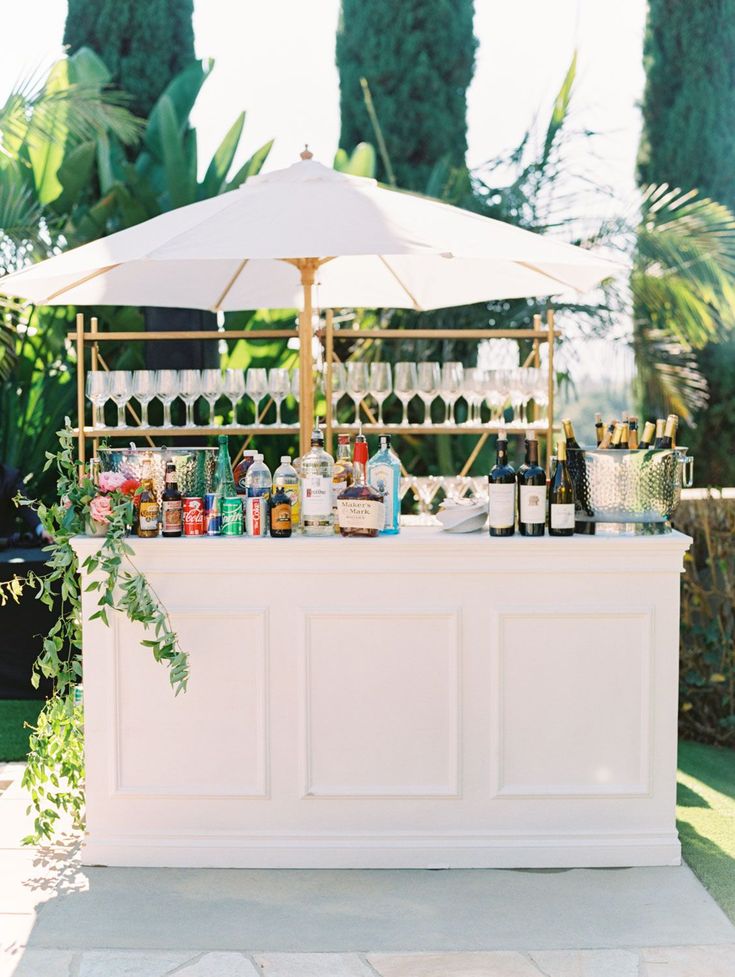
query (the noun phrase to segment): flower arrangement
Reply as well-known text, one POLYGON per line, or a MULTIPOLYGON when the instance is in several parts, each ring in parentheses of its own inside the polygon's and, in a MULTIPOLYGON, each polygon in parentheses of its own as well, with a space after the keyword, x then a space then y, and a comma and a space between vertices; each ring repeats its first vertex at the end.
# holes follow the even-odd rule
POLYGON ((118 507, 129 499, 133 499, 141 486, 138 479, 130 478, 119 472, 101 472, 98 478, 96 494, 93 494, 89 502, 89 518, 86 523, 87 533, 93 535, 106 535, 114 509, 118 507))

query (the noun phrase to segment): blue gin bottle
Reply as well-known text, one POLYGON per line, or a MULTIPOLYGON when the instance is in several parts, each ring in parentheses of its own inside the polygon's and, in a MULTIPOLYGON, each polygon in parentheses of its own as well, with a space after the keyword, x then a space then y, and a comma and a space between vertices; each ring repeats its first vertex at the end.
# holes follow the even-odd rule
POLYGON ((399 520, 401 504, 399 486, 401 474, 401 466, 398 456, 390 447, 391 440, 389 435, 380 435, 380 448, 369 461, 367 473, 368 484, 383 495, 385 510, 385 525, 381 532, 387 534, 397 534, 400 530, 399 520))

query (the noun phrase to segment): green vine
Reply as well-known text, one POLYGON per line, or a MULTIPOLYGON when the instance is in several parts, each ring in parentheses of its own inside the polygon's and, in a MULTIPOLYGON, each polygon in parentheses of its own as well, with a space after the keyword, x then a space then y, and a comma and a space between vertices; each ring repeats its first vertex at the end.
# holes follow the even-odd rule
MULTIPOLYGON (((31 727, 29 756, 22 783, 31 796, 29 811, 34 811, 34 832, 22 840, 27 844, 37 844, 42 838, 51 839, 62 813, 69 816, 74 827, 84 827, 83 707, 75 690, 82 679, 82 621, 79 564, 70 540, 85 531, 91 518, 90 504, 101 493, 90 477, 80 478, 74 455, 74 438, 68 423, 59 434, 60 445, 58 453, 47 453, 46 470, 55 465, 59 501, 50 506, 38 505, 38 513, 53 542, 47 546, 49 572, 10 580, 0 592, 0 606, 9 599, 18 600, 25 586, 36 588, 38 598, 50 608, 60 602, 60 615, 43 642, 42 650, 34 666, 32 681, 37 688, 42 675, 52 681, 52 694, 46 701, 35 727, 31 727)), ((181 649, 167 613, 151 586, 130 560, 135 553, 125 539, 134 514, 133 496, 117 489, 108 493, 107 531, 97 552, 84 560, 83 569, 93 577, 86 590, 98 592, 97 610, 90 617, 109 625, 108 613, 114 609, 123 612, 132 621, 141 623, 151 637, 140 642, 151 649, 156 660, 166 663, 175 695, 186 689, 188 677, 188 656, 181 649)))

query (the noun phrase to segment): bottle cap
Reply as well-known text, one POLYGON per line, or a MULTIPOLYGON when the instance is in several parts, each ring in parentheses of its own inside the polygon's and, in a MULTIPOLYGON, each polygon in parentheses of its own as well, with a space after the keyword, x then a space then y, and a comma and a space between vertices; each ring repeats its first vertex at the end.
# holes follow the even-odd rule
POLYGON ((291 462, 291 456, 289 455, 284 455, 286 456, 281 456, 280 460, 282 464, 290 464, 291 462))
POLYGON ((254 457, 255 461, 259 461, 259 462, 264 460, 264 455, 261 453, 256 453, 254 457))
POLYGON ((380 447, 390 447, 391 443, 391 438, 390 434, 384 434, 380 436, 380 447))
POLYGON ((255 450, 251 449, 247 449, 242 453, 246 456, 254 458, 257 453, 255 450))

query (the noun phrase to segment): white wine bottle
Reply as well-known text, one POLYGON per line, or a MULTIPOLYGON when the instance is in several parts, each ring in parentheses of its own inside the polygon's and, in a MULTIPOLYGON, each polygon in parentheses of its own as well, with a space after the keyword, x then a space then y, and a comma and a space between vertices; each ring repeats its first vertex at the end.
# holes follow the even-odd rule
POLYGON ((575 495, 574 488, 567 462, 567 443, 560 438, 557 447, 557 464, 549 491, 549 536, 570 536, 574 534, 575 520, 575 495))

